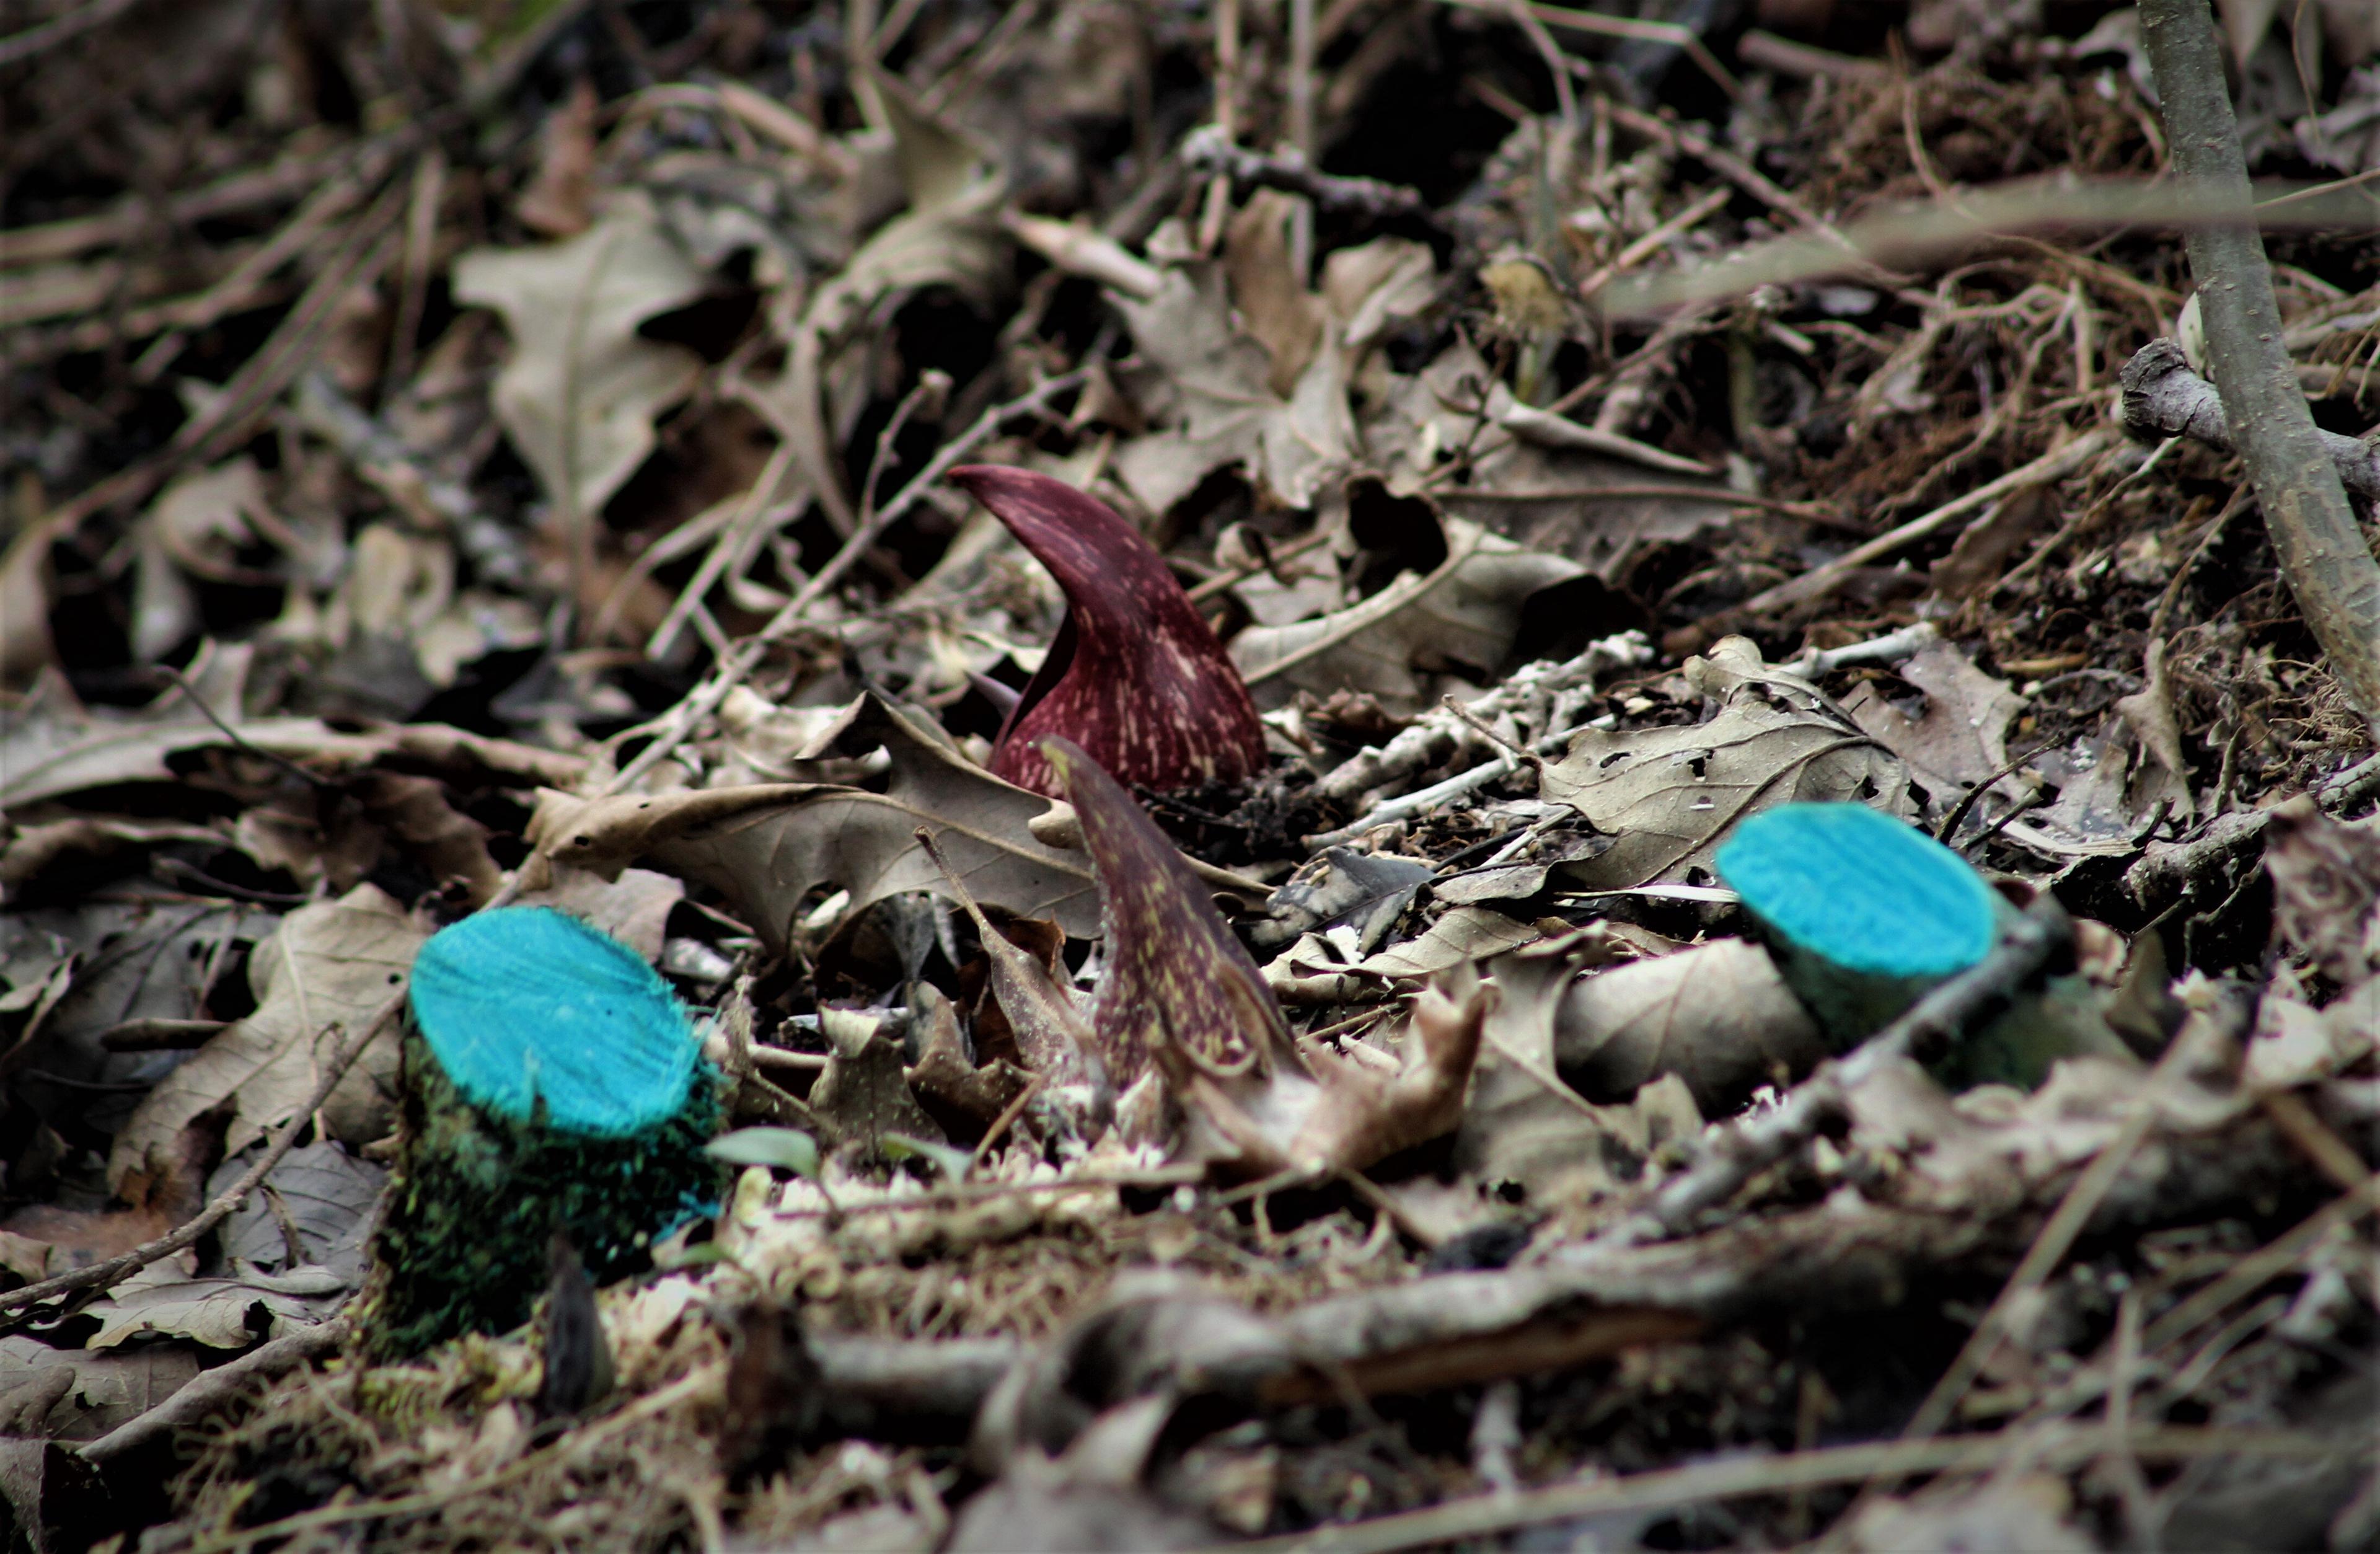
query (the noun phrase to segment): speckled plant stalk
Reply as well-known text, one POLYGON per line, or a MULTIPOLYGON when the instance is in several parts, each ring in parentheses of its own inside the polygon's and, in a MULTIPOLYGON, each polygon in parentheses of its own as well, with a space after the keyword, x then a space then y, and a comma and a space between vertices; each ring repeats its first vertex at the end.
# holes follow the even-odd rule
POLYGON ((1109 965, 1092 1014, 1094 1041, 1118 1089, 1128 1087, 1156 1061, 1178 1082, 1189 1067, 1218 1077, 1241 1075, 1269 1061, 1295 1065, 1298 1061, 1278 1005, 1254 962, 1217 912, 1206 887, 1138 804, 1077 747, 1060 737, 1048 740, 1049 768, 1080 817, 1086 844, 1099 870, 1109 965))
POLYGON ((1049 652, 1001 730, 990 766, 995 775, 1054 797, 1060 786, 1035 743, 1044 735, 1069 738, 1118 782, 1161 793, 1247 779, 1266 764, 1262 729, 1244 683, 1219 641, 1149 541, 1108 505, 1050 477, 1008 467, 972 466, 953 469, 950 478, 983 503, 1054 577, 1068 601, 1067 613, 1049 652))

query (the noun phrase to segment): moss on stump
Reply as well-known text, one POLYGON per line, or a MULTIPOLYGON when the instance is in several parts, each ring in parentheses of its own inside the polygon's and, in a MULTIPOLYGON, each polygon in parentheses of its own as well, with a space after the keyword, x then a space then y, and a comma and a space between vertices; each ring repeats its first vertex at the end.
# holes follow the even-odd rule
POLYGON ((469 917, 429 941, 417 962, 412 997, 416 1026, 405 1038, 399 1155, 358 1327, 362 1348, 375 1359, 406 1358, 462 1332, 502 1332, 524 1322, 546 1283, 550 1238, 560 1229, 598 1282, 643 1269, 653 1240, 714 1207, 722 1169, 703 1153, 720 1121, 716 1074, 698 1062, 698 1040, 669 989, 633 952, 573 918, 541 908, 510 908, 469 917))

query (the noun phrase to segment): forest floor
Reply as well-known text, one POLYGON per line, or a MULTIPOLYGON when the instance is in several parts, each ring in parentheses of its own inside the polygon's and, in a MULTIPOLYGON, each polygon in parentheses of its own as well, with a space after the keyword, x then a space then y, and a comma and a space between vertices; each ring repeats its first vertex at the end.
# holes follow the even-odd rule
MULTIPOLYGON (((11 0, 0 19, 0 1523, 11 1548, 2379 1548, 2380 776, 2367 710, 2318 645, 2238 455, 2127 411, 2147 346, 2185 389, 2209 369, 2140 17, 2104 0, 1649 0, 1627 18, 1527 0, 11 0), (723 1116, 706 1211, 601 1257, 575 1228, 496 1253, 534 1269, 492 1330, 391 1354, 387 1261, 431 1134, 403 994, 420 946, 483 908, 569 911, 637 952, 694 1014, 723 1116), (1902 846, 1988 902, 1986 936, 1915 1021, 1828 1005, 1784 917, 1830 908, 1875 943, 1922 940, 1887 879, 1902 846), (1158 551, 1207 627, 1160 625, 1120 539, 1071 562, 984 465, 1035 471, 1098 498, 1158 551), (1747 819, 1828 802, 1907 822, 1763 896, 1747 819), (1123 796, 1002 737, 1020 697, 1037 729, 1158 754, 1123 796), (1181 662, 1129 695, 1044 695, 1155 642, 1181 662), (1197 656, 1260 713, 1262 754, 1232 764, 1237 694, 1188 688, 1197 656)), ((2289 357, 2369 540, 2380 471, 2380 19, 2362 0, 2218 7, 2289 357)))

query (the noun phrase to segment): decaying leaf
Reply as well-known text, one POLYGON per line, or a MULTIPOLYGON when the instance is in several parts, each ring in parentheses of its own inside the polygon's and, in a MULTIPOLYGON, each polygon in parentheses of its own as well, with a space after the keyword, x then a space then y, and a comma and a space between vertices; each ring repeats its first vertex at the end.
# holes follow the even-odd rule
MULTIPOLYGON (((156 1170, 185 1125, 228 1101, 233 1115, 225 1140, 225 1153, 236 1153, 287 1117, 313 1090, 322 1066, 401 986, 426 933, 390 896, 367 883, 336 901, 317 903, 295 910, 250 954, 249 976, 258 1003, 254 1013, 225 1028, 151 1091, 117 1136, 109 1160, 109 1184, 123 1196, 140 1174, 156 1170)), ((358 1147, 384 1135, 392 1116, 399 1046, 393 1032, 382 1032, 363 1052, 322 1109, 332 1136, 358 1147)))
POLYGON ((1105 1074, 1094 1073, 1090 1061, 1095 1050, 1091 1026, 1070 989, 1059 983, 1041 962, 1011 941, 991 923, 964 880, 947 867, 929 832, 920 830, 917 840, 948 881, 952 893, 975 924, 990 969, 990 985, 1026 1066, 1058 1085, 1104 1082, 1105 1074))
POLYGON ((144 661, 160 659, 199 628, 201 612, 189 577, 247 582, 260 581, 236 564, 237 551, 254 540, 256 521, 267 510, 262 477, 253 460, 240 456, 212 469, 195 472, 172 482, 157 498, 142 526, 137 568, 133 642, 136 656, 144 661))
POLYGON ((285 1275, 240 1278, 188 1278, 168 1264, 155 1264, 114 1287, 113 1293, 85 1308, 102 1326, 85 1343, 90 1350, 103 1351, 146 1336, 184 1337, 214 1349, 246 1349, 260 1335, 271 1339, 326 1319, 345 1297, 348 1286, 340 1277, 322 1269, 301 1269, 285 1275))
POLYGON ((880 741, 892 756, 885 793, 829 784, 768 784, 660 795, 624 794, 589 801, 555 792, 542 796, 528 835, 554 860, 610 876, 636 859, 727 892, 766 942, 781 950, 815 890, 840 886, 855 910, 894 894, 943 889, 943 876, 916 842, 919 827, 930 828, 953 868, 978 898, 1022 915, 1052 917, 1076 936, 1089 937, 1099 919, 1090 872, 1080 856, 1047 847, 1031 837, 1026 823, 1048 808, 1047 799, 1002 781, 965 760, 899 710, 870 696, 847 725, 852 742, 880 741))
POLYGON ((585 768, 584 759, 434 724, 412 724, 358 733, 336 730, 312 717, 247 718, 243 704, 254 644, 203 646, 185 676, 192 690, 170 689, 134 715, 81 708, 63 681, 48 681, 11 709, 0 709, 0 810, 9 811, 89 789, 119 784, 183 782, 190 754, 241 747, 283 757, 330 776, 395 754, 435 765, 474 767, 555 784, 575 782, 585 768), (236 732, 237 741, 189 703, 192 693, 236 732))
POLYGON ((1646 455, 1675 460, 1624 439, 1578 435, 1589 430, 1523 406, 1471 343, 1457 341, 1417 374, 1391 377, 1381 413, 1367 427, 1367 444, 1381 460, 1390 490, 1400 492, 1428 491, 1443 503, 1525 548, 1571 559, 1607 582, 1620 583, 1654 545, 1692 541, 1730 516, 1726 490, 1716 481, 1684 475, 1670 461, 1652 479, 1664 495, 1583 497, 1602 488, 1647 484, 1646 455), (1442 480, 1443 461, 1458 449, 1468 449, 1471 480, 1458 486, 1442 480))
POLYGON ((1321 288, 1313 293, 1293 263, 1285 228, 1291 202, 1269 190, 1257 194, 1232 224, 1224 256, 1163 271, 1153 295, 1109 294, 1152 369, 1145 392, 1165 430, 1135 438, 1119 452, 1116 470, 1127 488, 1153 512, 1165 513, 1217 468, 1242 467, 1252 482, 1289 507, 1308 507, 1330 480, 1357 461, 1364 440, 1349 407, 1349 389, 1372 348, 1394 323, 1423 312, 1438 290, 1435 260, 1426 245, 1390 237, 1330 253, 1323 262, 1321 288))
POLYGON ((804 478, 838 524, 848 528, 857 516, 844 488, 838 447, 870 393, 868 368, 875 342, 862 326, 871 314, 903 294, 941 284, 980 303, 987 302, 998 281, 1007 243, 995 217, 1006 191, 1005 176, 968 139, 915 103, 900 80, 879 76, 870 84, 889 123, 907 209, 869 235, 837 273, 812 294, 787 332, 787 364, 778 378, 753 384, 750 399, 783 436, 804 478))
POLYGON ((969 1051, 954 1007, 931 983, 913 983, 909 998, 913 1024, 925 1031, 918 1058, 910 1070, 910 1080, 923 1104, 954 1137, 978 1138, 1035 1082, 1026 1072, 1002 1057, 978 1064, 969 1051))
POLYGON ((1099 878, 1109 962, 1093 1013, 1095 1040, 1120 1089, 1128 1089, 1152 1063, 1191 1121, 1184 1153, 1237 1174, 1258 1175, 1288 1169, 1354 1170, 1451 1130, 1458 1119, 1488 1005, 1484 996, 1453 1002, 1427 993, 1413 1015, 1402 1062, 1379 1053, 1378 1065, 1317 1046, 1295 1048, 1262 974, 1212 906, 1205 888, 1137 805, 1076 747, 1052 737, 1042 747, 1077 811, 1099 878))
POLYGON ((1541 929, 1485 906, 1463 904, 1442 913, 1417 937, 1383 948, 1357 964, 1356 969, 1372 976, 1397 978, 1421 978, 1511 950, 1543 937, 1541 929))
POLYGON ((1378 911, 1402 912, 1435 871, 1423 861, 1390 854, 1360 853, 1346 847, 1330 847, 1308 861, 1271 893, 1267 903, 1268 917, 1248 935, 1257 949, 1271 949, 1293 942, 1303 934, 1342 924, 1364 929, 1378 911))
POLYGON ((686 897, 683 884, 674 878, 650 870, 626 868, 612 880, 564 864, 555 864, 550 870, 549 882, 541 888, 522 892, 516 899, 520 905, 548 905, 582 920, 631 948, 650 963, 660 963, 664 950, 667 923, 672 910, 686 897))
POLYGON ((1153 545, 1106 504, 1050 477, 1022 469, 972 465, 953 470, 949 478, 986 505, 1057 579, 1069 602, 1056 638, 1002 725, 990 764, 994 774, 1034 791, 1055 792, 1054 783, 1035 745, 1041 735, 1057 735, 1076 743, 1119 781, 1164 793, 1242 781, 1264 768, 1263 732, 1238 672, 1153 545))
POLYGON ((1591 1100, 1622 1102, 1661 1074, 1678 1074, 1704 1115, 1719 1116, 1734 1111, 1759 1085, 1785 1086, 1805 1074, 1828 1053, 1818 1029, 1760 945, 1732 938, 1609 968, 1574 980, 1563 995, 1555 1018, 1554 1052, 1560 1073, 1591 1100))
MULTIPOLYGON (((170 759, 182 752, 231 743, 178 687, 170 689, 133 716, 81 709, 64 682, 54 678, 12 708, 0 709, 0 810, 9 811, 82 790, 118 783, 176 780, 170 759)), ((301 760, 334 750, 354 758, 370 743, 364 737, 337 734, 312 718, 246 719, 239 704, 254 647, 244 645, 201 653, 186 677, 200 699, 238 731, 241 742, 259 749, 301 760)))
POLYGON ((1621 732, 1582 729, 1563 760, 1549 764, 1541 777, 1540 796, 1575 807, 1599 832, 1619 838, 1611 849, 1565 867, 1586 889, 1626 889, 1658 880, 1710 883, 1714 845, 1730 826, 1749 815, 1788 802, 1839 800, 1866 802, 1889 813, 1902 813, 1908 803, 1906 768, 1807 686, 1765 669, 1754 646, 1731 637, 1687 666, 1719 704, 1716 716, 1699 725, 1621 732))
MULTIPOLYGON (((221 1232, 223 1253, 269 1272, 310 1265, 328 1271, 359 1286, 365 1243, 374 1206, 388 1174, 384 1169, 324 1140, 292 1150, 266 1177, 261 1191, 252 1195, 225 1220, 221 1232)), ((251 1157, 235 1156, 227 1159, 207 1184, 210 1196, 225 1191, 254 1163, 251 1157)))
POLYGON ((1584 575, 1584 568, 1559 556, 1525 550, 1465 520, 1444 519, 1447 558, 1428 574, 1407 573, 1367 600, 1342 611, 1286 625, 1250 627, 1232 638, 1231 654, 1261 704, 1279 705, 1302 689, 1321 697, 1350 690, 1368 693, 1390 712, 1410 713, 1427 702, 1423 674, 1450 674, 1482 683, 1501 668, 1520 631, 1523 607, 1533 593, 1584 575))
POLYGON ((945 1138, 941 1128, 920 1107, 905 1077, 900 1045, 877 1028, 851 1021, 829 1026, 833 1052, 809 1096, 809 1109, 863 1159, 878 1158, 887 1134, 904 1135, 940 1143, 945 1138))
POLYGON ((2380 975, 2380 837, 2371 827, 2342 824, 2323 814, 2311 798, 2301 795, 2273 809, 2268 824, 2265 866, 2274 881, 2276 926, 2284 941, 2298 949, 2327 977, 2343 989, 2352 989, 2380 975))
MULTIPOLYGON (((1521 1188, 1538 1208, 1582 1202, 1611 1193, 1640 1176, 1650 1155, 1665 1142, 1694 1136, 1703 1121, 1684 1082, 1672 1074, 1644 1086, 1627 1104, 1597 1106, 1571 1087, 1557 1073, 1559 1030, 1567 991, 1579 971, 1614 957, 1618 948, 1593 929, 1497 957, 1487 968, 1497 996, 1487 1022, 1478 1068, 1453 1146, 1456 1167, 1480 1190, 1492 1192, 1508 1184, 1521 1188)), ((1473 972, 1454 978, 1458 989, 1473 972)))
POLYGON ((185 1346, 152 1344, 101 1351, 59 1349, 24 1334, 0 1335, 0 1436, 79 1441, 96 1439, 164 1402, 198 1375, 200 1366, 198 1354, 185 1346))
POLYGON ((2036 1472, 2005 1479, 1996 1478, 1977 1488, 1961 1485, 1904 1499, 1885 1499, 1864 1508, 1841 1532, 1845 1548, 1860 1554, 1897 1554, 1918 1548, 1949 1549, 1991 1547, 2025 1549, 2034 1554, 2090 1554, 2101 1545, 2076 1522, 2073 1498, 2063 1477, 2036 1472))
POLYGON ((623 199, 589 230, 565 242, 535 249, 473 250, 454 263, 454 290, 458 300, 503 311, 515 348, 494 388, 494 408, 512 441, 569 524, 581 523, 616 492, 654 446, 653 417, 686 393, 701 363, 691 350, 641 337, 639 325, 692 299, 702 289, 703 276, 668 237, 648 202, 623 199))
MULTIPOLYGON (((1984 673, 1955 645, 1939 641, 1928 644, 1899 668, 1900 675, 1925 693, 1925 706, 1913 719, 1867 684, 1856 687, 1841 704, 1856 723, 1909 765, 1912 778, 1929 791, 1935 813, 1946 815, 1973 785, 1999 774, 2009 762, 2005 731, 2025 704, 2004 681, 1984 673)), ((2012 799, 2016 779, 2002 777, 1998 790, 2012 799)))
POLYGON ((1331 331, 1321 332, 1322 345, 1284 400, 1270 386, 1274 362, 1262 345, 1234 330, 1221 264, 1204 262, 1165 272, 1157 296, 1143 301, 1111 292, 1111 301, 1125 317, 1145 357, 1162 373, 1175 398, 1177 426, 1136 439, 1119 454, 1116 470, 1135 496, 1154 512, 1165 512, 1218 467, 1245 465, 1251 478, 1290 507, 1307 507, 1328 480, 1346 468, 1354 455, 1355 430, 1346 404, 1345 357, 1331 331))

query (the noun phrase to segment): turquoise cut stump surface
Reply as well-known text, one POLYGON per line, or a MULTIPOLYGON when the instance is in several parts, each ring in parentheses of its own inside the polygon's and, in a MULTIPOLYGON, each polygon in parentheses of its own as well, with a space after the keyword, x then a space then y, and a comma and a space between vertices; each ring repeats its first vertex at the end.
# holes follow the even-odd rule
POLYGON ((525 1123, 542 1105, 547 1124, 565 1132, 613 1138, 641 1132, 667 1119, 682 1107, 700 1048, 685 1012, 663 979, 630 949, 582 921, 546 907, 510 907, 473 915, 440 931, 423 945, 413 967, 410 998, 417 1024, 443 1069, 467 1099, 490 1112, 525 1123))
POLYGON ((1787 980, 1839 1048, 1861 1039, 1900 1014, 1932 987, 1978 963, 1992 947, 2001 909, 1997 892, 1958 855, 1906 824, 1862 804, 1791 804, 1748 818, 1716 853, 1719 873, 1758 924, 1787 980))
POLYGON ((405 1041, 397 1164, 358 1326, 362 1348, 374 1359, 406 1358, 463 1332, 502 1332, 527 1321, 547 1282, 550 1238, 560 1230, 598 1283, 649 1267, 651 1243, 690 1219, 714 1211, 722 1168, 704 1153, 722 1112, 715 1072, 699 1061, 699 1040, 670 987, 632 951, 580 921, 547 908, 504 908, 470 917, 431 938, 417 956, 409 992, 416 1024, 405 1041))

